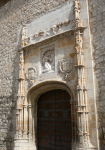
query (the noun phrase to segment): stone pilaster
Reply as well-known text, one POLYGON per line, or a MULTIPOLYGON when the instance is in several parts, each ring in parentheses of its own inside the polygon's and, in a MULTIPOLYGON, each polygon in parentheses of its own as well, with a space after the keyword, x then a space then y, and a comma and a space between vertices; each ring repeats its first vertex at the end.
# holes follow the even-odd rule
POLYGON ((85 28, 86 27, 83 27, 81 22, 80 15, 80 4, 79 0, 75 0, 74 3, 74 13, 75 17, 74 28, 75 44, 75 48, 76 58, 75 67, 77 70, 77 85, 76 89, 77 97, 77 103, 76 101, 77 107, 77 133, 78 137, 77 148, 75 149, 82 149, 80 150, 88 149, 90 149, 89 150, 93 148, 92 144, 90 143, 89 136, 88 117, 88 112, 89 114, 87 107, 87 91, 85 79, 85 76, 84 71, 85 73, 84 53, 85 53, 82 47, 83 36, 83 32, 85 28))
POLYGON ((19 51, 19 58, 20 56, 19 63, 19 78, 17 79, 19 84, 17 85, 19 85, 18 88, 18 95, 17 104, 17 108, 16 111, 17 109, 16 116, 16 134, 19 134, 20 138, 22 136, 23 130, 23 107, 25 95, 24 90, 24 78, 25 80, 24 73, 24 50, 22 49, 20 50, 19 51))

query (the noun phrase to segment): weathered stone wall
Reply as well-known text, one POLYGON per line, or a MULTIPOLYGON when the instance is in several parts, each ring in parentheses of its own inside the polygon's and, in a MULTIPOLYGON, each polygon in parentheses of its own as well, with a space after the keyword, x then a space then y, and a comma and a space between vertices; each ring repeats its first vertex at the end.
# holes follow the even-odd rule
POLYGON ((103 150, 105 149, 105 0, 89 0, 89 10, 90 24, 91 34, 93 55, 94 65, 95 81, 95 85, 96 91, 95 89, 97 105, 98 117, 98 125, 99 133, 100 145, 100 149, 103 150))
POLYGON ((13 149, 13 140, 15 128, 15 118, 13 118, 13 114, 15 114, 15 106, 17 98, 16 84, 15 67, 17 66, 15 61, 17 57, 18 43, 19 30, 20 30, 22 24, 24 24, 28 23, 32 21, 36 18, 41 16, 60 7, 62 7, 62 5, 66 5, 69 0, 12 0, 0 7, 0 150, 4 150, 8 149, 9 150, 13 149))

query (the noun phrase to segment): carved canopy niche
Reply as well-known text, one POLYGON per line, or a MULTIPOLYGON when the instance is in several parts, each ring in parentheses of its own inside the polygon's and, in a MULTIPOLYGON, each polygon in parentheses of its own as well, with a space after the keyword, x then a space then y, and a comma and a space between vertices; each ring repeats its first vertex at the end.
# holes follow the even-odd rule
POLYGON ((47 73, 55 70, 55 50, 54 46, 50 46, 52 47, 45 48, 41 50, 41 73, 47 73))

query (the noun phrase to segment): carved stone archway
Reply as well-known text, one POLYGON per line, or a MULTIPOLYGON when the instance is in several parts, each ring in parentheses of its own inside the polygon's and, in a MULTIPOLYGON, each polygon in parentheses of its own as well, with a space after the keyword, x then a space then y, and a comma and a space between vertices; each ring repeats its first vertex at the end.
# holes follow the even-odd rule
MULTIPOLYGON (((26 134, 29 135, 29 139, 32 143, 32 145, 34 145, 37 149, 36 145, 37 137, 37 103, 39 98, 42 94, 52 90, 59 89, 61 89, 67 91, 68 93, 71 97, 70 103, 71 105, 71 110, 72 126, 72 132, 73 130, 72 139, 72 143, 74 142, 76 126, 76 122, 75 118, 76 120, 75 105, 74 107, 75 103, 73 93, 66 83, 58 81, 46 81, 44 82, 43 82, 37 85, 32 87, 29 91, 27 95, 28 111, 27 118, 28 118, 27 122, 28 122, 27 126, 26 130, 27 128, 26 134), (35 146, 34 144, 35 142, 35 146)), ((27 113, 25 112, 24 112, 25 114, 27 113)))
MULTIPOLYGON (((45 81, 47 82, 43 82, 37 85, 32 87, 29 91, 27 95, 27 99, 28 97, 27 101, 29 108, 34 108, 34 111, 36 111, 36 115, 37 113, 37 102, 39 98, 43 93, 53 90, 57 89, 61 89, 67 91, 71 97, 71 101, 69 102, 73 103, 74 101, 73 95, 71 90, 66 83, 58 81, 45 81)), ((33 121, 37 123, 37 115, 36 116, 33 117, 32 115, 31 117, 29 113, 29 120, 30 118, 29 124, 30 122, 29 127, 29 134, 32 133, 31 123, 33 118, 34 119, 35 117, 35 121, 33 121)), ((35 128, 36 130, 36 126, 35 124, 35 128)))

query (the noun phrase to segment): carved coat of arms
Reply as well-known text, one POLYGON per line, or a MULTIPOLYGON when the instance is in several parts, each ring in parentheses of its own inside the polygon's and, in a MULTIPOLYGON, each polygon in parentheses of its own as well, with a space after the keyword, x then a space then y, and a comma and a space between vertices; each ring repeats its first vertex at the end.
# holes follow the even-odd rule
POLYGON ((66 58, 68 59, 63 59, 58 62, 58 69, 59 73, 62 73, 63 75, 63 79, 67 81, 70 81, 70 73, 73 67, 73 62, 69 59, 71 58, 66 58))
POLYGON ((31 67, 27 69, 26 78, 28 82, 28 88, 29 88, 33 85, 33 81, 37 78, 37 71, 36 67, 31 67))

